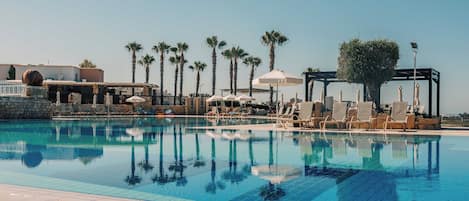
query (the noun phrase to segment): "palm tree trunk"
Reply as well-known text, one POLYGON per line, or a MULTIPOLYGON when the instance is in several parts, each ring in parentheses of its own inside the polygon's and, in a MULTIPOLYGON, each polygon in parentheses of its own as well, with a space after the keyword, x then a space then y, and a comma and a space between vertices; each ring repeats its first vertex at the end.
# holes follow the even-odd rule
POLYGON ((237 80, 238 64, 238 60, 236 57, 234 60, 234 95, 237 95, 237 80))
POLYGON ((215 95, 216 81, 216 50, 217 49, 213 48, 212 55, 212 63, 213 67, 212 74, 212 95, 215 95))
MULTIPOLYGON (((132 51, 132 83, 135 83, 135 79, 136 63, 136 55, 135 51, 132 51)), ((135 91, 133 87, 132 88, 132 97, 135 93, 135 91)))
POLYGON ((200 71, 197 71, 197 73, 196 77, 197 75, 196 80, 196 97, 200 96, 199 95, 198 91, 199 92, 200 77, 200 71))
MULTIPOLYGON (((275 47, 274 43, 271 43, 270 48, 270 52, 269 57, 270 55, 270 67, 269 65, 270 71, 274 70, 275 54, 275 47)), ((270 90, 270 104, 273 105, 273 88, 271 85, 270 90)))
POLYGON ((230 59, 230 93, 233 94, 233 61, 234 60, 230 59))
POLYGON ((176 105, 177 89, 178 77, 178 69, 179 69, 178 65, 176 65, 175 74, 174 90, 174 92, 173 105, 176 105))
POLYGON ((180 79, 179 94, 179 98, 180 104, 182 104, 183 88, 183 78, 184 62, 184 55, 185 54, 181 53, 180 70, 180 79))
POLYGON ((145 83, 149 83, 149 70, 150 72, 149 66, 145 66, 146 74, 146 76, 145 81, 146 79, 145 83))
POLYGON ((164 77, 164 53, 165 52, 161 51, 160 56, 160 104, 163 105, 164 97, 163 93, 164 93, 163 83, 164 77))
POLYGON ((254 65, 252 65, 251 68, 249 79, 249 96, 252 96, 252 90, 253 88, 252 83, 254 75, 254 65))

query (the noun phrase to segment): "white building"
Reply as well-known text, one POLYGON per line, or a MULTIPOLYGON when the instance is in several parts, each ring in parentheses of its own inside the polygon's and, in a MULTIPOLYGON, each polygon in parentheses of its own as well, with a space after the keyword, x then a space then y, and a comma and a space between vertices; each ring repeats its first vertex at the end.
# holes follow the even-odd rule
POLYGON ((8 72, 11 66, 13 66, 15 70, 15 80, 21 80, 22 75, 27 69, 35 70, 41 73, 45 81, 46 80, 57 80, 76 81, 80 81, 80 69, 78 66, 66 65, 49 65, 43 64, 35 65, 27 64, 29 65, 19 64, 0 64, 0 80, 6 80, 8 76, 8 72))

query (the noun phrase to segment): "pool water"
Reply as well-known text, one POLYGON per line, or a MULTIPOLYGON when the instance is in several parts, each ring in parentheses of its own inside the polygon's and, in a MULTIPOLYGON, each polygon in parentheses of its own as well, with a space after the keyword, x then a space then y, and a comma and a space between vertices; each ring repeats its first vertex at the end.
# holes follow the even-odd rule
POLYGON ((70 190, 115 196, 140 199, 139 195, 156 195, 193 200, 467 200, 465 195, 469 192, 469 161, 466 157, 469 153, 469 137, 394 135, 371 134, 282 132, 270 131, 208 130, 191 128, 202 126, 271 123, 267 120, 250 119, 240 120, 207 120, 203 118, 129 118, 125 119, 91 119, 36 121, 24 120, 0 122, 0 170, 0 182, 48 188, 59 188, 37 180, 53 179, 64 182, 73 182, 94 187, 88 190, 78 185, 70 190), (117 194, 103 189, 116 192, 121 189, 131 193, 117 194), (22 179, 15 179, 16 175, 20 175, 22 179))

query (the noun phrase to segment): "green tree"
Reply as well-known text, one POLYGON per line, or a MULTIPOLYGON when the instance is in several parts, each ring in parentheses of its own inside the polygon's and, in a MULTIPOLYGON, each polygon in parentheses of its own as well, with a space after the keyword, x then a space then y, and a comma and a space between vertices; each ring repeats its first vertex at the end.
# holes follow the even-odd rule
POLYGON ((189 70, 190 69, 196 72, 196 96, 197 98, 199 94, 200 78, 200 72, 203 72, 207 66, 205 63, 198 61, 194 62, 194 65, 189 66, 189 70))
POLYGON ((230 84, 230 93, 233 94, 233 55, 231 49, 228 49, 224 51, 223 50, 222 55, 226 58, 224 59, 230 60, 229 70, 230 84))
POLYGON ((165 54, 167 54, 169 53, 170 45, 169 45, 164 42, 160 42, 152 48, 155 52, 160 54, 160 101, 161 105, 163 105, 164 97, 164 62, 165 54))
POLYGON ((216 81, 216 68, 217 56, 216 49, 222 49, 226 46, 226 42, 224 41, 218 41, 218 40, 217 36, 211 36, 206 39, 206 42, 209 47, 212 48, 212 67, 213 65, 212 74, 212 95, 215 95, 216 81))
POLYGON ((78 65, 82 68, 96 68, 96 65, 89 60, 87 59, 85 59, 78 65))
POLYGON ((237 93, 237 83, 238 65, 238 59, 242 59, 249 55, 248 54, 247 52, 246 52, 238 46, 237 47, 233 47, 231 50, 232 53, 234 66, 233 67, 233 79, 234 95, 238 94, 237 93))
MULTIPOLYGON (((314 80, 310 80, 310 82, 306 84, 308 84, 309 91, 308 95, 309 94, 308 100, 310 100, 311 102, 312 98, 314 85, 314 80)), ((319 68, 308 67, 305 72, 302 73, 305 74, 311 72, 318 72, 320 71, 319 68)))
POLYGON ((180 103, 182 103, 183 91, 183 84, 184 80, 183 78, 184 64, 187 63, 187 60, 185 60, 185 56, 184 53, 187 52, 188 48, 189 48, 188 44, 184 43, 177 43, 177 49, 179 53, 180 59, 180 65, 179 63, 180 71, 180 82, 179 89, 180 87, 179 95, 180 103))
POLYGON ((14 66, 12 65, 11 65, 8 71, 8 75, 7 80, 15 80, 16 78, 16 70, 14 66))
MULTIPOLYGON (((132 43, 128 43, 125 47, 130 53, 131 51, 132 61, 132 83, 135 83, 135 79, 136 61, 136 53, 142 50, 143 48, 144 47, 140 44, 136 42, 130 42, 132 43)), ((132 95, 134 95, 134 88, 132 88, 132 95)))
POLYGON ((249 67, 251 67, 250 71, 249 80, 249 96, 252 96, 252 91, 253 87, 252 86, 252 82, 254 78, 254 73, 257 68, 261 63, 262 62, 260 58, 251 56, 246 58, 245 58, 243 62, 245 64, 249 67))
POLYGON ((394 74, 394 70, 399 59, 399 48, 397 42, 386 40, 381 40, 361 41, 358 39, 352 39, 351 41, 342 43, 340 49, 340 53, 338 59, 338 71, 337 69, 338 78, 346 80, 352 83, 360 83, 366 85, 369 100, 374 101, 379 110, 380 94, 380 86, 387 81, 391 80, 394 74))
MULTIPOLYGON (((265 32, 263 36, 262 34, 261 40, 262 44, 269 47, 269 53, 270 61, 269 68, 271 72, 274 68, 275 58, 275 50, 276 46, 280 46, 284 44, 288 41, 288 38, 278 31, 273 30, 269 32, 265 32)), ((272 106, 273 102, 273 87, 270 87, 270 103, 272 106)))
POLYGON ((151 64, 155 61, 155 58, 152 56, 148 54, 145 54, 147 55, 141 57, 141 59, 137 62, 145 68, 146 75, 145 78, 145 83, 149 83, 149 78, 150 68, 151 64))

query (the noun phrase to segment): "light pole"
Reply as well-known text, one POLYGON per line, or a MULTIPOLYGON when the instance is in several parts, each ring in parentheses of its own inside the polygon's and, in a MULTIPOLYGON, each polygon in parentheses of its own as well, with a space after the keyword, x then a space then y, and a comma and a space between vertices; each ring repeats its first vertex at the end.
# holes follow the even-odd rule
POLYGON ((414 68, 413 85, 413 97, 412 112, 415 112, 416 100, 416 59, 418 48, 418 46, 416 42, 414 41, 410 43, 412 48, 413 54, 413 62, 414 68))

